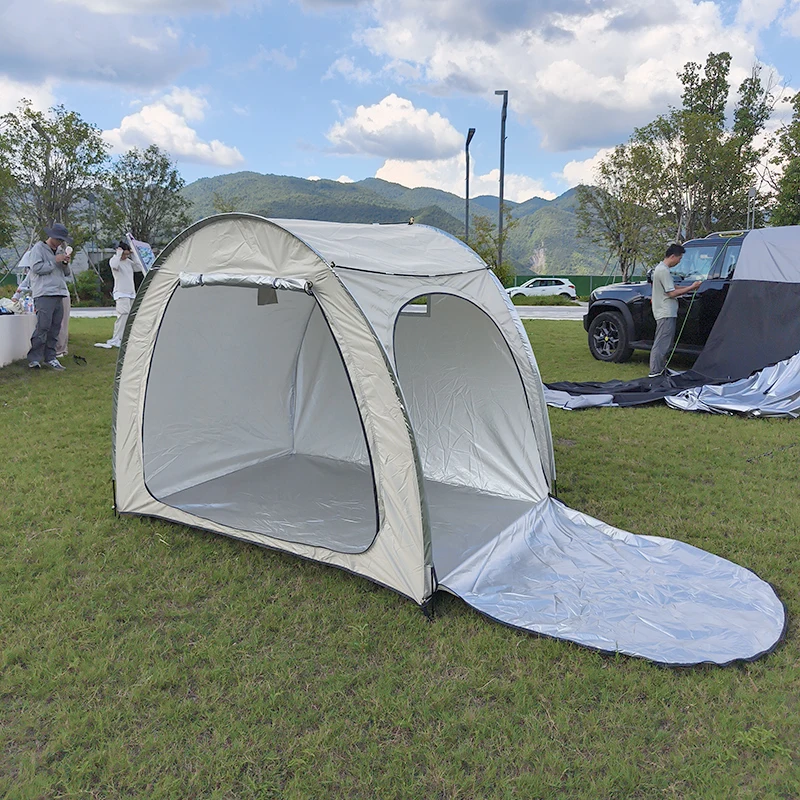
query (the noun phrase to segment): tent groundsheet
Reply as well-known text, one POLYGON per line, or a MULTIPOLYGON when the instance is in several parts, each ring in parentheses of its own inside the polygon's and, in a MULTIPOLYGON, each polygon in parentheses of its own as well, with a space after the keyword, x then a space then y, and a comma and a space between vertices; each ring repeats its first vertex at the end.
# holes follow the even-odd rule
POLYGON ((259 218, 235 213, 200 222, 171 244, 145 278, 130 317, 118 363, 114 413, 115 496, 118 512, 163 518, 342 568, 388 587, 424 606, 440 588, 456 595, 482 613, 510 625, 609 652, 621 652, 667 664, 727 663, 755 658, 775 647, 785 626, 784 608, 770 585, 746 569, 678 541, 626 533, 570 509, 553 498, 555 474, 548 417, 538 368, 525 331, 495 276, 464 244, 425 226, 370 226, 259 218), (411 314, 406 307, 417 298, 426 298, 411 314))
POLYGON ((440 579, 440 584, 483 613, 506 624, 609 652, 622 652, 667 664, 690 665, 708 662, 721 665, 737 660, 752 660, 771 650, 785 628, 785 609, 771 587, 753 573, 726 560, 674 539, 630 534, 574 510, 549 497, 536 505, 440 579))
POLYGON ((800 225, 754 230, 746 236, 725 303, 704 347, 692 370, 651 379, 579 383, 563 382, 549 384, 546 389, 547 404, 569 410, 605 406, 630 406, 666 400, 671 407, 689 411, 705 411, 763 416, 797 417, 800 413, 800 300, 800 225))

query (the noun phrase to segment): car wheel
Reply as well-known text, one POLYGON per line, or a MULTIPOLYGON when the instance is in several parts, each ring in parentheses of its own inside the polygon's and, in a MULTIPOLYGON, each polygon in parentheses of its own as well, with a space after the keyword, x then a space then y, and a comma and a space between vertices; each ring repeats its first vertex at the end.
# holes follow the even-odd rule
POLYGON ((558 296, 568 299, 572 300, 572 296, 568 293, 562 293, 558 296))
POLYGON ((628 345, 628 334, 623 317, 618 313, 609 311, 598 314, 591 322, 588 333, 588 342, 590 351, 594 358, 602 361, 619 363, 629 360, 633 352, 633 348, 628 345))

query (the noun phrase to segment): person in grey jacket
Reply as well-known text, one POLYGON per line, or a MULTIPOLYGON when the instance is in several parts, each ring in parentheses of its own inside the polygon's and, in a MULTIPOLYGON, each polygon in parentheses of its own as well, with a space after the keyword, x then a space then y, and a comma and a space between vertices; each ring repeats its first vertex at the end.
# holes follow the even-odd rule
POLYGON ((71 241, 65 226, 60 223, 54 223, 52 227, 45 230, 48 239, 39 242, 31 248, 29 277, 37 318, 36 328, 31 338, 31 346, 27 356, 30 367, 38 369, 44 364, 55 370, 65 370, 64 366, 56 359, 56 346, 63 317, 63 298, 68 295, 66 278, 70 273, 69 267, 70 255, 58 251, 67 242, 71 241))

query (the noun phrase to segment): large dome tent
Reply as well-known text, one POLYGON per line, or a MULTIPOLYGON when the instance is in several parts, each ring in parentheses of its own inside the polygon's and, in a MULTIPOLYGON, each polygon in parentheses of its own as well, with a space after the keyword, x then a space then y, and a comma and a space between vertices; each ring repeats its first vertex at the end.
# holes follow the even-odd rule
POLYGON ((719 663, 755 658, 773 648, 785 626, 784 608, 770 586, 748 570, 680 542, 619 531, 563 505, 555 497, 555 465, 542 383, 528 338, 505 292, 487 266, 460 241, 427 226, 342 224, 227 214, 198 222, 169 245, 147 277, 135 301, 118 362, 114 409, 115 503, 120 514, 152 515, 351 570, 425 605, 439 588, 454 593, 484 614, 511 625, 607 651, 627 653, 670 664, 719 663))

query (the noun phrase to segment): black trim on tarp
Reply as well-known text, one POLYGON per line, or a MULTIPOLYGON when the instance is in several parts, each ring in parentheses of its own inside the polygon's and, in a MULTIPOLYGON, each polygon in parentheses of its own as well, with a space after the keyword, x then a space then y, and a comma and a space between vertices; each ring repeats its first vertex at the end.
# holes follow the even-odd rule
POLYGON ((548 388, 575 396, 586 395, 611 395, 616 406, 629 406, 657 402, 688 389, 728 383, 745 378, 760 370, 790 358, 800 351, 800 284, 763 281, 733 280, 726 301, 704 347, 692 369, 678 374, 630 381, 586 382, 560 382, 546 384, 548 388))

